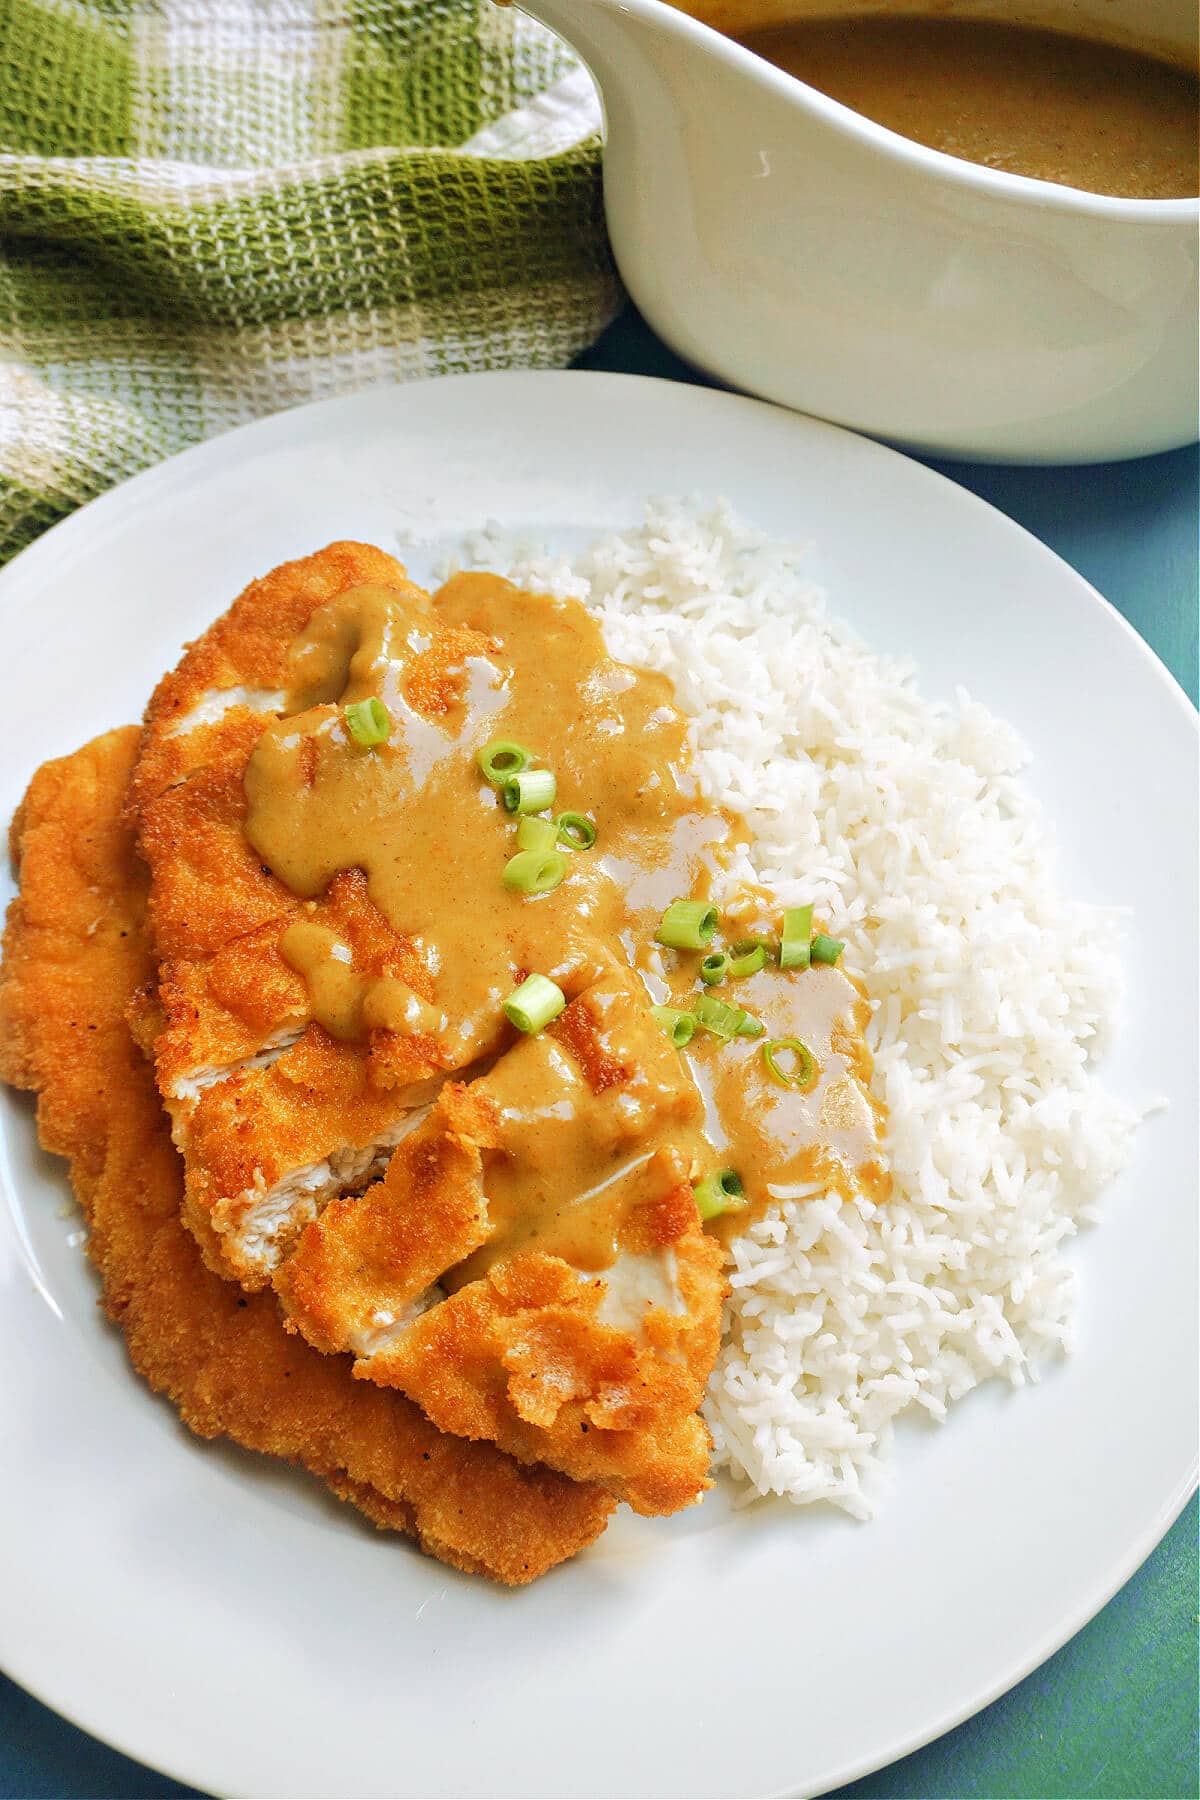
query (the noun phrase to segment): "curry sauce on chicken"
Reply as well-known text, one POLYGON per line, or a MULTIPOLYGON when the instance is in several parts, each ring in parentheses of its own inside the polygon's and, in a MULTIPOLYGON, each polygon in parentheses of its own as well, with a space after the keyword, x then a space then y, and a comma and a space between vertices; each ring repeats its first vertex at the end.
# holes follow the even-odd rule
POLYGON ((160 962, 151 1029, 159 1085, 185 1165, 184 1214, 211 1269, 251 1291, 273 1287, 289 1329, 379 1387, 398 1389, 440 1429, 594 1485, 645 1513, 673 1512, 706 1488, 710 1441, 698 1410, 719 1346, 726 1241, 770 1201, 823 1188, 878 1197, 887 1190, 862 991, 809 908, 781 909, 765 891, 736 886, 730 872, 746 834, 739 818, 705 799, 693 769, 689 724, 664 677, 617 663, 587 609, 484 574, 459 575, 430 597, 381 552, 345 543, 255 582, 162 683, 150 707, 127 805, 150 876, 149 917, 160 962))

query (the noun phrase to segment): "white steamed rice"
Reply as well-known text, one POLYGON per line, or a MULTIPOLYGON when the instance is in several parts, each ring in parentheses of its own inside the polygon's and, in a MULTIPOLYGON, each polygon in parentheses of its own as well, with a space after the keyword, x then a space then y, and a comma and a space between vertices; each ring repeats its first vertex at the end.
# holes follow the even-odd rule
POLYGON ((951 707, 921 699, 911 666, 867 651, 803 576, 801 550, 766 543, 725 509, 654 503, 642 528, 604 539, 573 559, 546 557, 488 530, 469 542, 463 562, 506 572, 525 585, 581 598, 598 613, 613 654, 671 677, 681 705, 694 716, 698 774, 709 796, 744 813, 752 832, 750 876, 775 890, 782 906, 809 900, 847 946, 845 962, 869 987, 877 1093, 887 1103, 894 1196, 885 1206, 844 1202, 815 1188, 776 1203, 736 1242, 722 1348, 705 1403, 719 1463, 760 1493, 831 1502, 862 1518, 871 1515, 896 1416, 914 1405, 940 1421, 950 1404, 992 1375, 1022 1385, 1045 1353, 1071 1349, 1075 1279, 1062 1250, 1124 1160, 1142 1112, 1102 1089, 1091 1066, 1112 1028, 1123 984, 1116 915, 1065 898, 1056 886, 1053 845, 1037 804, 1016 779, 1029 755, 1013 731, 960 691, 951 707))

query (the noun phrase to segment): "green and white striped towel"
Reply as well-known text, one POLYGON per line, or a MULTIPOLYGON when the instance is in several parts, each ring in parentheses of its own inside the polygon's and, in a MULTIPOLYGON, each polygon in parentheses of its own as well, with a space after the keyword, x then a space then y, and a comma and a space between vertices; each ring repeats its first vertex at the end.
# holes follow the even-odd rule
POLYGON ((605 240, 599 178, 599 108, 591 81, 566 46, 514 9, 482 0, 0 0, 0 560, 86 498, 185 445, 276 409, 376 382, 506 366, 564 366, 614 315, 621 296, 605 240))

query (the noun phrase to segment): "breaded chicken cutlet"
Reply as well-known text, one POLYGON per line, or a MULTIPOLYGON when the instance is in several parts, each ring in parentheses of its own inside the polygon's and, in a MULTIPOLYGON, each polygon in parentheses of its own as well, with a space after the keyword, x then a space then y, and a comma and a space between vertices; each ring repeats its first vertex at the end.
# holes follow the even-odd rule
POLYGON ((704 1234, 692 1195, 695 1149, 671 1143, 675 1131, 694 1133, 703 1107, 687 1068, 650 1018, 648 993, 624 960, 624 938, 651 930, 660 891, 688 890, 726 822, 680 779, 688 729, 661 679, 614 664, 587 613, 492 578, 461 577, 431 601, 389 557, 343 543, 256 581, 159 686, 150 706, 127 805, 150 876, 149 916, 159 976, 140 1013, 185 1169, 184 1215, 211 1268, 253 1293, 272 1283, 292 1325, 325 1353, 355 1352, 360 1377, 407 1394, 444 1428, 606 1488, 644 1513, 673 1512, 705 1491, 711 1444, 697 1410, 719 1344, 722 1251, 704 1234), (574 856, 558 891, 507 892, 512 830, 481 768, 492 740, 553 743, 560 799, 610 797, 604 856, 574 856), (573 1003, 544 1039, 520 1039, 501 1002, 531 969, 549 969, 573 1003), (598 1181, 614 1221, 604 1255, 533 1226, 515 1234, 504 1222, 557 1205, 585 1214, 598 1181), (384 699, 388 731, 367 749, 348 730, 352 711, 384 699), (559 1131, 513 1129, 548 1082, 559 1131), (536 1139, 554 1164, 535 1197, 536 1139), (516 1170, 519 1193, 503 1199, 504 1170, 516 1170))
MULTIPOLYGON (((393 603, 397 630, 380 645, 419 680, 437 668, 420 647, 434 629, 428 596, 408 581, 396 560, 366 545, 340 544, 257 580, 160 683, 151 701, 129 790, 128 813, 150 876, 149 927, 158 963, 157 1000, 161 1015, 154 1048, 158 1084, 185 1167, 185 1214, 210 1267, 251 1291, 264 1286, 301 1227, 333 1196, 374 1178, 438 1084, 444 1059, 427 1037, 378 1033, 366 1053, 315 1026, 307 983, 279 954, 281 933, 311 910, 264 863, 246 838, 244 776, 252 752, 269 721, 284 712, 305 675, 290 652, 312 618, 344 593, 368 590, 393 603)), ((394 978, 429 996, 429 976, 411 942, 390 928, 369 899, 360 873, 340 872, 316 904, 320 916, 374 973, 394 978)))
MULTIPOLYGON (((98 1003, 115 1070, 139 1098, 97 1133, 98 1175, 84 1190, 98 1241, 130 1231, 116 1187, 141 1194, 130 1135, 152 1174, 149 1238, 116 1303, 135 1360, 192 1424, 302 1460, 368 1514, 410 1531, 438 1555, 509 1581, 528 1579, 598 1533, 616 1501, 653 1516, 695 1503, 709 1485, 710 1436, 698 1409, 721 1341, 723 1233, 744 1209, 822 1181, 842 1191, 886 1191, 861 988, 834 965, 843 947, 814 928, 811 906, 784 915, 785 956, 770 894, 725 878, 746 826, 700 791, 687 721, 662 676, 616 663, 587 608, 483 574, 457 576, 431 598, 380 550, 343 542, 256 580, 157 686, 137 745, 125 734, 40 774, 21 818, 22 899, 13 912, 6 975, 9 1079, 58 1095, 52 1041, 25 994, 45 982, 75 1014, 74 963, 98 986, 107 963, 76 936, 56 966, 36 928, 54 919, 55 857, 69 871, 70 786, 104 785, 96 830, 115 832, 101 894, 124 949, 98 1003), (713 946, 724 886, 724 948, 713 946), (183 1173, 163 1138, 164 1111, 183 1173)), ((61 1125, 49 1135, 79 1161, 85 1144, 61 1125)), ((116 1259, 99 1256, 111 1292, 116 1259)))
POLYGON ((441 1434, 405 1397, 353 1380, 348 1359, 321 1354, 285 1331, 272 1294, 245 1295, 209 1270, 181 1220, 182 1171, 150 1072, 131 1035, 125 1017, 133 993, 154 977, 144 929, 145 885, 120 808, 139 741, 135 728, 103 736, 73 756, 46 765, 36 774, 11 832, 22 890, 9 912, 0 980, 0 1079, 37 1092, 39 1137, 46 1148, 69 1159, 71 1178, 90 1230, 88 1252, 100 1275, 105 1309, 124 1334, 132 1363, 200 1437, 219 1437, 302 1466, 381 1527, 403 1532, 444 1563, 512 1585, 526 1583, 591 1542, 604 1528, 614 1501, 600 1488, 517 1464, 494 1448, 441 1434))

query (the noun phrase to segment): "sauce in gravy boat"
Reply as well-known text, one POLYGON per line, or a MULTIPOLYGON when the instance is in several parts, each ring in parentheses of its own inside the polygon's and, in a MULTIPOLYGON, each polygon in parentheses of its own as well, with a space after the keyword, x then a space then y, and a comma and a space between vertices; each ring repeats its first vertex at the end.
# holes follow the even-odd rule
POLYGON ((523 7, 573 43, 599 82, 606 117, 605 204, 616 259, 630 292, 654 330, 697 367, 745 391, 926 451, 999 461, 1080 462, 1133 456, 1189 443, 1197 434, 1197 199, 1119 198, 960 159, 888 129, 781 69, 734 39, 809 17, 913 16, 1034 26, 1154 55, 1194 69, 1197 22, 1192 0, 1048 0, 1028 6, 991 0, 694 0, 686 13, 659 0, 521 0, 523 7))

